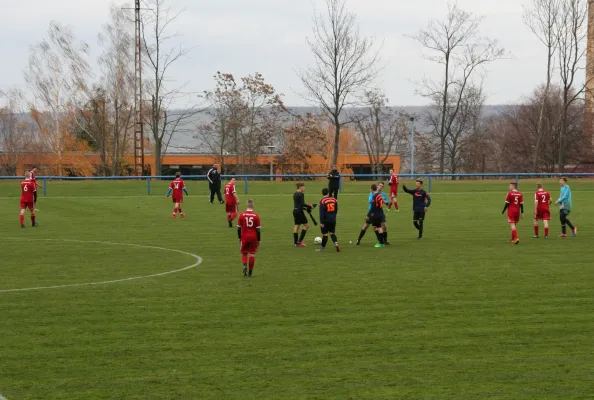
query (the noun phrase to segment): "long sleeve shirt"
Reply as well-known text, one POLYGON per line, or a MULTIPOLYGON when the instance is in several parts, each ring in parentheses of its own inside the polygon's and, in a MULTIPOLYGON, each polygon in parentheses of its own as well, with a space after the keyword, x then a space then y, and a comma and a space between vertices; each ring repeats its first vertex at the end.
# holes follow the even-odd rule
POLYGON ((560 209, 565 209, 563 210, 571 211, 572 209, 572 197, 570 187, 567 185, 561 187, 560 196, 557 202, 560 203, 560 209))
POLYGON ((404 184, 403 189, 406 193, 412 194, 413 198, 413 211, 418 212, 424 212, 426 208, 430 207, 431 203, 431 199, 428 193, 423 189, 419 189, 409 190, 404 184))

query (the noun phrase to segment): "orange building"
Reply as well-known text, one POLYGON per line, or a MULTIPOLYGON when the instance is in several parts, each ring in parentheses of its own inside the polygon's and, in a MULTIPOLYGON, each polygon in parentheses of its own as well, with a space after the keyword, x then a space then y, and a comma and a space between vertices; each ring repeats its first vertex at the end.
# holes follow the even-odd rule
MULTIPOLYGON (((162 165, 162 175, 172 175, 177 171, 181 171, 185 175, 196 175, 205 174, 215 162, 220 162, 217 156, 187 153, 169 154, 164 155, 162 165)), ((93 153, 62 155, 62 166, 64 170, 64 175, 71 174, 71 170, 84 171, 89 171, 80 173, 85 176, 92 176, 92 168, 83 168, 82 164, 92 167, 101 165, 100 155, 93 153)), ((338 164, 343 173, 350 172, 357 174, 372 174, 369 158, 366 154, 346 154, 338 156, 338 164)), ((254 165, 250 170, 257 174, 281 174, 288 173, 288 166, 278 163, 279 155, 272 154, 257 156, 254 169, 254 165)), ((46 166, 55 165, 55 158, 50 155, 26 155, 21 158, 17 171, 24 171, 35 165, 39 167, 38 175, 47 175, 51 174, 46 166)), ((330 159, 320 155, 313 155, 307 162, 309 169, 302 173, 325 173, 330 167, 330 159)), ((233 155, 224 156, 224 164, 222 170, 223 174, 239 174, 241 170, 241 158, 233 155)), ((393 168, 398 174, 400 170, 400 155, 389 155, 384 164, 386 170, 393 168)), ((156 170, 155 157, 149 154, 145 156, 146 171, 154 176, 156 170)), ((130 166, 130 171, 133 164, 133 157, 127 157, 124 162, 130 166)), ((292 173, 298 173, 299 167, 291 166, 292 173)))

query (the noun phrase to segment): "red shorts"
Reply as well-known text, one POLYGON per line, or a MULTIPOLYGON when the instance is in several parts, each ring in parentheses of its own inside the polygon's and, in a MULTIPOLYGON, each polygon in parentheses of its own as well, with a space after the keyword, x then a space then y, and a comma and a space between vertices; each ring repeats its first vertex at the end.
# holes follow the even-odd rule
POLYGON ((253 253, 257 253, 259 245, 258 241, 256 240, 251 240, 243 241, 242 239, 241 244, 240 254, 248 253, 253 254, 253 253))
POLYGON ((390 193, 390 198, 397 197, 397 191, 398 191, 397 187, 393 189, 391 187, 390 190, 391 188, 390 193))
POLYGON ((183 197, 177 197, 173 196, 172 198, 172 202, 175 203, 183 203, 183 197))
POLYGON ((520 214, 510 215, 508 213, 508 223, 519 223, 520 221, 520 214))
POLYGON ((27 208, 31 211, 35 210, 34 209, 34 203, 32 202, 22 202, 21 200, 20 204, 20 208, 23 209, 27 209, 27 208))
POLYGON ((226 203, 226 212, 229 213, 236 212, 237 210, 237 206, 236 204, 226 203))
POLYGON ((535 217, 536 220, 547 220, 547 221, 551 219, 550 210, 537 210, 535 217))

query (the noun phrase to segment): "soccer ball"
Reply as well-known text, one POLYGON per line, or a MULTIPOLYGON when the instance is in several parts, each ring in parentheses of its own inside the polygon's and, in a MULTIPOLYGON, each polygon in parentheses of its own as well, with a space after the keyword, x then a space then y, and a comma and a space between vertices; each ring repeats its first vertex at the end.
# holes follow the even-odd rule
POLYGON ((314 243, 319 245, 320 244, 322 243, 322 239, 321 237, 317 237, 314 239, 314 243))

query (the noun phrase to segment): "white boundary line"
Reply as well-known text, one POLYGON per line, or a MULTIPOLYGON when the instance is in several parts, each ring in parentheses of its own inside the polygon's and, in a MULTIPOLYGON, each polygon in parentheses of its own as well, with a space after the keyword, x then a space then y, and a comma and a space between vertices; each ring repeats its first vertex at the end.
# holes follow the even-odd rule
POLYGON ((4 397, 0 394, 0 400, 8 400, 8 399, 4 397))
MULTIPOLYGON (((72 239, 34 239, 37 241, 53 241, 102 244, 118 246, 126 246, 142 248, 147 248, 173 252, 175 252, 193 257, 197 260, 192 264, 183 268, 144 276, 139 276, 106 281, 70 284, 40 287, 21 288, 13 289, 4 289, 0 290, 0 293, 15 292, 49 289, 54 289, 72 287, 107 284, 143 279, 162 276, 184 271, 196 267, 202 263, 203 259, 199 256, 195 254, 179 250, 171 249, 155 246, 111 242, 99 241, 87 241, 72 239)), ((4 239, 26 240, 22 238, 12 238, 1 238, 4 239)), ((7 400, 4 398, 0 395, 0 400, 7 400)))

